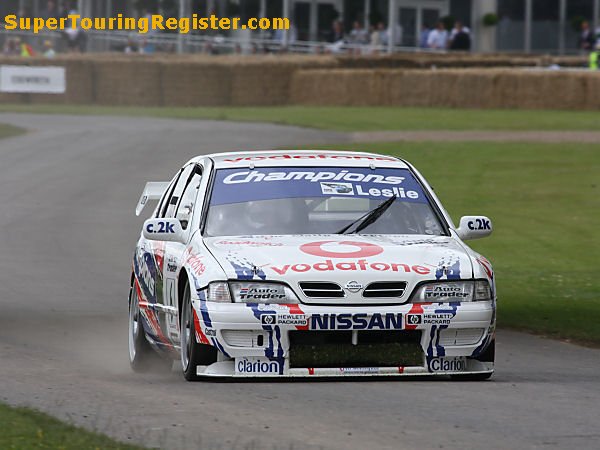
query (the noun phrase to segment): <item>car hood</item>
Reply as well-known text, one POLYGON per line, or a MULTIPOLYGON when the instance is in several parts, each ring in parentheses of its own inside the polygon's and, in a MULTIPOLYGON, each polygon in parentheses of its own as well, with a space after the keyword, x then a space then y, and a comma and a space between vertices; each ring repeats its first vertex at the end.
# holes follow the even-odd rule
POLYGON ((413 288, 421 282, 431 280, 451 280, 472 278, 473 272, 470 258, 459 241, 452 237, 439 236, 373 235, 304 235, 300 236, 252 236, 207 238, 204 243, 222 267, 230 280, 280 281, 289 285, 304 303, 321 304, 392 304, 407 301, 413 288), (399 298, 364 297, 364 288, 375 282, 406 282, 405 293, 399 298), (307 282, 316 283, 328 282, 337 284, 343 289, 344 296, 335 298, 311 297, 300 285, 307 282))

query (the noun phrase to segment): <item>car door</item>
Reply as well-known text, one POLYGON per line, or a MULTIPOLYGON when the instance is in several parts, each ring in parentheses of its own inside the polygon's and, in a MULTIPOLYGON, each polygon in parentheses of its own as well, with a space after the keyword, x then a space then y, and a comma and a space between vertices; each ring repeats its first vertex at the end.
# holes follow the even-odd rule
MULTIPOLYGON (((165 242, 147 239, 142 235, 138 244, 134 260, 134 271, 137 281, 136 290, 139 286, 140 310, 145 320, 143 322, 146 332, 159 347, 171 347, 171 341, 165 333, 166 328, 165 323, 161 319, 164 315, 162 309, 164 304, 163 297, 163 279, 165 242)), ((174 177, 163 195, 153 217, 161 217, 166 211, 173 192, 185 169, 181 169, 174 177)))
MULTIPOLYGON (((184 264, 185 253, 187 245, 177 242, 166 242, 162 248, 163 270, 162 288, 163 292, 163 315, 162 319, 165 326, 165 333, 173 343, 178 343, 180 338, 177 310, 177 280, 179 272, 184 264)), ((162 217, 179 219, 188 239, 194 232, 190 227, 197 202, 199 190, 202 179, 202 166, 193 164, 184 169, 169 198, 162 217)))

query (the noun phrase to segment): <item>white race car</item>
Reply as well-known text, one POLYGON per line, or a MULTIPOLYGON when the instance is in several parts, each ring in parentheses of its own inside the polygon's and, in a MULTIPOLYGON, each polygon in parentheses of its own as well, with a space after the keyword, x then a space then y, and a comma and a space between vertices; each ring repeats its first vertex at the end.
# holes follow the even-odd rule
POLYGON ((267 151, 252 153, 213 154, 192 159, 167 183, 148 182, 135 212, 139 215, 150 200, 159 200, 151 218, 146 220, 134 254, 129 301, 129 355, 133 370, 144 370, 159 354, 164 359, 181 359, 185 379, 194 380, 204 377, 302 377, 448 375, 458 379, 485 380, 492 375, 494 367, 496 292, 493 270, 488 260, 465 245, 464 241, 490 235, 492 222, 485 216, 463 216, 457 229, 427 182, 411 164, 394 157, 367 153, 318 151, 267 151))

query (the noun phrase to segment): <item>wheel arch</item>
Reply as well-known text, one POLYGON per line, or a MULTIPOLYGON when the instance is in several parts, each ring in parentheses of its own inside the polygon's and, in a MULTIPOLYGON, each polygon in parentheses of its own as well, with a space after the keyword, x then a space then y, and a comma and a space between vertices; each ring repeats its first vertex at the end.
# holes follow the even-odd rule
POLYGON ((181 311, 183 298, 184 293, 186 284, 189 285, 190 277, 185 266, 180 272, 178 277, 177 286, 177 299, 178 313, 181 311))

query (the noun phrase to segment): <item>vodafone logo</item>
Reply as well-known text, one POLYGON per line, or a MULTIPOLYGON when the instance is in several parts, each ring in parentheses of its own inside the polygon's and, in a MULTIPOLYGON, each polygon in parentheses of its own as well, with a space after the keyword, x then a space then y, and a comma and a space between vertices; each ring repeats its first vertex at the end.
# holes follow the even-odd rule
POLYGON ((383 248, 377 245, 363 242, 349 241, 343 241, 339 242, 333 241, 321 241, 304 244, 300 248, 300 250, 305 253, 310 255, 329 258, 366 258, 381 254, 384 250, 383 248))
MULTIPOLYGON (((384 249, 380 245, 354 241, 319 241, 301 245, 300 249, 303 253, 323 258, 327 258, 313 264, 302 263, 298 264, 288 264, 281 266, 273 266, 269 268, 281 276, 289 272, 303 273, 311 271, 323 272, 334 271, 389 271, 403 273, 409 273, 413 272, 419 275, 428 275, 432 271, 427 267, 419 265, 410 265, 405 263, 369 261, 365 259, 383 253, 384 249), (334 261, 337 259, 345 259, 342 261, 334 261)), ((347 289, 353 289, 357 287, 358 283, 354 281, 348 283, 347 289)))

